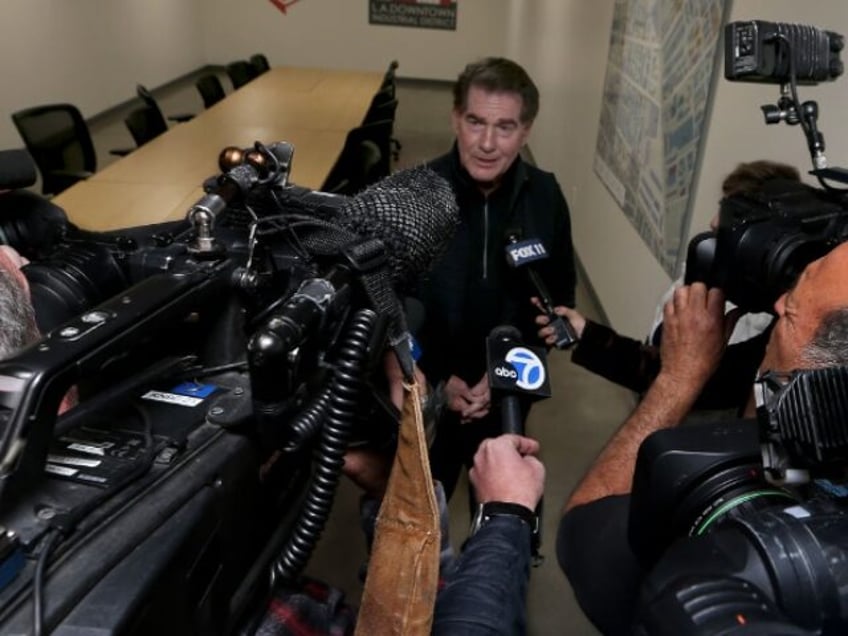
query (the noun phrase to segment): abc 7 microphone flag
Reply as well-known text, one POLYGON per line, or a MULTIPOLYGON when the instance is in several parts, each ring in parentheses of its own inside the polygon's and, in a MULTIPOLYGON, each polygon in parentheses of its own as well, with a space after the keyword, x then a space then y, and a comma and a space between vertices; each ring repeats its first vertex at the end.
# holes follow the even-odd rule
POLYGON ((490 389, 495 390, 500 390, 540 397, 550 397, 551 393, 549 378, 545 363, 545 352, 542 348, 519 345, 513 342, 490 340, 487 346, 490 389))

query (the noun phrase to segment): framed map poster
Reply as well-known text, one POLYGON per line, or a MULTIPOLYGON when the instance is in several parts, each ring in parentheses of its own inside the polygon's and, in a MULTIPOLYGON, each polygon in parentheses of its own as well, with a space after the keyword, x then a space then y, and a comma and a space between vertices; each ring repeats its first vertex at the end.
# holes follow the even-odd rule
POLYGON ((692 190, 700 156, 702 135, 718 62, 717 47, 725 16, 726 0, 616 0, 615 5, 594 165, 594 170, 665 270, 673 277, 685 245, 681 245, 688 228, 692 190))

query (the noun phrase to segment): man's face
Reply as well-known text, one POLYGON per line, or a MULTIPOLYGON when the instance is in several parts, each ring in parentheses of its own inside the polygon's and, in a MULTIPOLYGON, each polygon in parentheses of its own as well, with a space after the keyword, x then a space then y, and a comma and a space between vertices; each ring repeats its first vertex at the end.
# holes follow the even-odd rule
POLYGON ((531 124, 521 123, 522 98, 517 94, 509 92, 490 92, 478 87, 473 86, 469 89, 466 110, 462 112, 454 110, 452 114, 453 126, 457 141, 461 163, 483 191, 487 193, 495 189, 520 152, 530 132, 531 124))
POLYGON ((769 340, 760 371, 770 370, 784 372, 807 367, 802 355, 805 347, 810 343, 823 318, 831 311, 838 308, 848 306, 848 243, 843 243, 823 257, 809 264, 804 270, 793 288, 779 298, 775 305, 778 318, 769 340))

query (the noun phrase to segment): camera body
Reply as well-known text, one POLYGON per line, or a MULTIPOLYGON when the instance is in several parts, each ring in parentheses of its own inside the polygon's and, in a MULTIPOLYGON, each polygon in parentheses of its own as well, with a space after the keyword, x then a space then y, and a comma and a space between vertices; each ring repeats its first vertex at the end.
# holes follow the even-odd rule
POLYGON ((848 492, 845 469, 848 464, 848 367, 830 367, 778 376, 766 375, 758 385, 761 402, 756 420, 683 426, 654 433, 642 444, 637 458, 628 528, 631 547, 649 575, 643 588, 639 620, 646 633, 730 633, 738 614, 764 633, 844 633, 848 622, 845 591, 840 583, 848 569, 848 492), (778 625, 796 625, 801 631, 768 631, 778 625), (674 605, 673 620, 668 620, 668 609, 674 605))
POLYGON ((51 244, 35 244, 43 233, 21 234, 15 248, 41 257, 24 268, 45 336, 0 366, 0 632, 29 633, 33 627, 33 605, 41 605, 44 629, 96 630, 116 634, 233 634, 263 610, 272 577, 294 579, 308 559, 330 509, 344 451, 358 426, 367 421, 367 435, 388 435, 394 413, 387 412, 383 386, 371 386, 371 376, 386 347, 386 324, 370 306, 357 276, 381 266, 382 242, 357 237, 343 250, 326 237, 354 237, 329 222, 349 200, 287 184, 285 180, 256 178, 251 188, 218 202, 225 174, 183 221, 98 233, 79 230, 51 211, 51 244), (60 416, 56 413, 69 390, 82 397, 78 405, 60 416))
POLYGON ((844 193, 815 188, 792 180, 773 180, 763 184, 761 191, 732 195, 721 200, 717 232, 698 233, 689 243, 686 264, 685 279, 687 283, 700 282, 723 290, 727 299, 748 312, 771 311, 776 300, 789 289, 807 264, 823 256, 848 237, 848 200, 844 193))

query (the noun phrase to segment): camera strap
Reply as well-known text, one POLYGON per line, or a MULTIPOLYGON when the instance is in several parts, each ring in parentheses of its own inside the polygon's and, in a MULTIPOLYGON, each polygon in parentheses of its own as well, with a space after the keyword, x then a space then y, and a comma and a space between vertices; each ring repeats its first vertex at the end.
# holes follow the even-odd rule
POLYGON ((388 484, 375 526, 375 534, 355 632, 356 636, 430 634, 438 584, 440 547, 440 530, 439 513, 430 470, 421 404, 421 386, 416 382, 404 385, 404 400, 396 453, 388 484))

